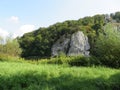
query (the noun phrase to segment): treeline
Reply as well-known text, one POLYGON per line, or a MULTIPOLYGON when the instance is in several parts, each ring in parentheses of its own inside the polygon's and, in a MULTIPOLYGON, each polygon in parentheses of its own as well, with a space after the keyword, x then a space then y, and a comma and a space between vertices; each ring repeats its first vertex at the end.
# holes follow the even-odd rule
POLYGON ((78 20, 69 20, 61 23, 57 23, 46 28, 39 28, 39 29, 29 33, 24 34, 19 40, 20 46, 22 48, 22 52, 21 56, 25 58, 30 58, 34 57, 35 58, 39 58, 50 57, 51 55, 51 48, 54 43, 63 35, 64 35, 68 36, 77 31, 82 31, 89 37, 89 41, 91 45, 91 54, 94 54, 93 49, 95 46, 95 42, 100 33, 104 33, 103 25, 104 27, 106 23, 111 22, 120 22, 120 12, 116 12, 116 13, 113 14, 113 13, 109 15, 104 15, 106 14, 101 15, 89 16, 82 18, 78 20))

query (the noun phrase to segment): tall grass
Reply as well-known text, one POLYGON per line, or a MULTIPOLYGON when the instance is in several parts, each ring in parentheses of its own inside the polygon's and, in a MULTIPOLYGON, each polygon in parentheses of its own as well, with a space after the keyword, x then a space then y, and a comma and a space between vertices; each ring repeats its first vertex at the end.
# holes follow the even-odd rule
POLYGON ((71 67, 59 65, 37 64, 39 65, 34 64, 17 62, 0 62, 0 90, 119 90, 120 88, 120 70, 115 69, 111 69, 102 67, 71 67))
POLYGON ((93 56, 89 57, 81 56, 69 56, 71 57, 64 56, 60 56, 58 57, 47 59, 42 59, 38 60, 37 64, 38 63, 45 64, 66 64, 72 66, 89 66, 87 67, 92 66, 101 66, 99 65, 104 66, 104 64, 101 64, 101 63, 97 58, 93 56))

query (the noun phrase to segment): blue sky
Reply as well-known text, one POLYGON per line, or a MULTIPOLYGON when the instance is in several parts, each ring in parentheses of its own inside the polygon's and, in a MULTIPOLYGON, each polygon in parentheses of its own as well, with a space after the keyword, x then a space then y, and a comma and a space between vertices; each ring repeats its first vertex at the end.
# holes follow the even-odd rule
POLYGON ((14 37, 23 35, 24 33, 29 32, 36 29, 40 27, 46 27, 53 24, 57 22, 62 22, 66 20, 76 20, 85 16, 91 16, 97 14, 101 14, 112 13, 118 11, 120 11, 120 5, 119 7, 120 1, 120 0, 1 0, 0 3, 0 35, 5 37, 6 36, 9 34, 15 35, 14 36, 14 37))

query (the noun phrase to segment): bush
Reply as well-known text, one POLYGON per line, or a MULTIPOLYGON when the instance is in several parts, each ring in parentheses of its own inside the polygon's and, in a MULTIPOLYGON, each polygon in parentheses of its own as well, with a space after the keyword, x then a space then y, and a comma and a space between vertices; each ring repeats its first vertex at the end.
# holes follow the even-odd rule
POLYGON ((69 64, 73 66, 90 66, 90 61, 89 57, 84 57, 78 56, 80 57, 74 57, 69 64))
POLYGON ((11 56, 7 54, 0 53, 0 62, 26 62, 24 59, 16 56, 15 58, 15 56, 11 56))
POLYGON ((116 68, 120 68, 120 58, 116 56, 111 55, 107 55, 105 56, 99 58, 99 59, 102 65, 104 65, 108 67, 116 68))
POLYGON ((120 67, 120 57, 119 59, 120 51, 120 31, 119 31, 115 28, 118 27, 111 24, 109 24, 105 26, 105 34, 100 34, 97 40, 95 45, 96 47, 94 50, 95 55, 94 53, 94 55, 100 60, 101 64, 107 66, 111 67, 118 68, 120 67))
POLYGON ((96 57, 90 56, 92 57, 77 56, 69 56, 71 57, 64 56, 60 56, 58 57, 47 59, 42 59, 38 62, 44 64, 66 64, 72 66, 94 66, 101 65, 101 63, 96 57))
POLYGON ((57 56, 59 57, 56 57, 48 59, 42 59, 41 58, 40 63, 45 64, 69 64, 69 63, 72 58, 72 57, 61 56, 57 56))
POLYGON ((82 56, 77 56, 79 57, 75 57, 70 61, 72 62, 69 62, 70 65, 75 66, 94 66, 101 65, 101 63, 96 57, 92 56, 88 57, 82 56))
POLYGON ((18 39, 13 39, 10 37, 9 37, 5 39, 4 40, 1 36, 0 39, 0 54, 4 55, 3 54, 10 56, 20 56, 20 55, 22 51, 20 47, 19 48, 19 44, 17 40, 18 39))

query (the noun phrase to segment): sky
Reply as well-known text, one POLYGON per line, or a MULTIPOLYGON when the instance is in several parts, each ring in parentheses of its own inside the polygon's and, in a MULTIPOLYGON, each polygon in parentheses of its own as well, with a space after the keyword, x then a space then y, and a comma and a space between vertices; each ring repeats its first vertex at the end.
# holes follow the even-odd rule
POLYGON ((12 35, 14 38, 18 36, 22 36, 25 33, 30 32, 39 28, 40 27, 47 27, 58 22, 62 22, 66 20, 76 20, 83 17, 88 16, 92 16, 96 14, 106 14, 113 13, 119 11, 120 11, 120 5, 119 7, 120 1, 120 0, 0 0, 0 36, 5 37, 12 35))

